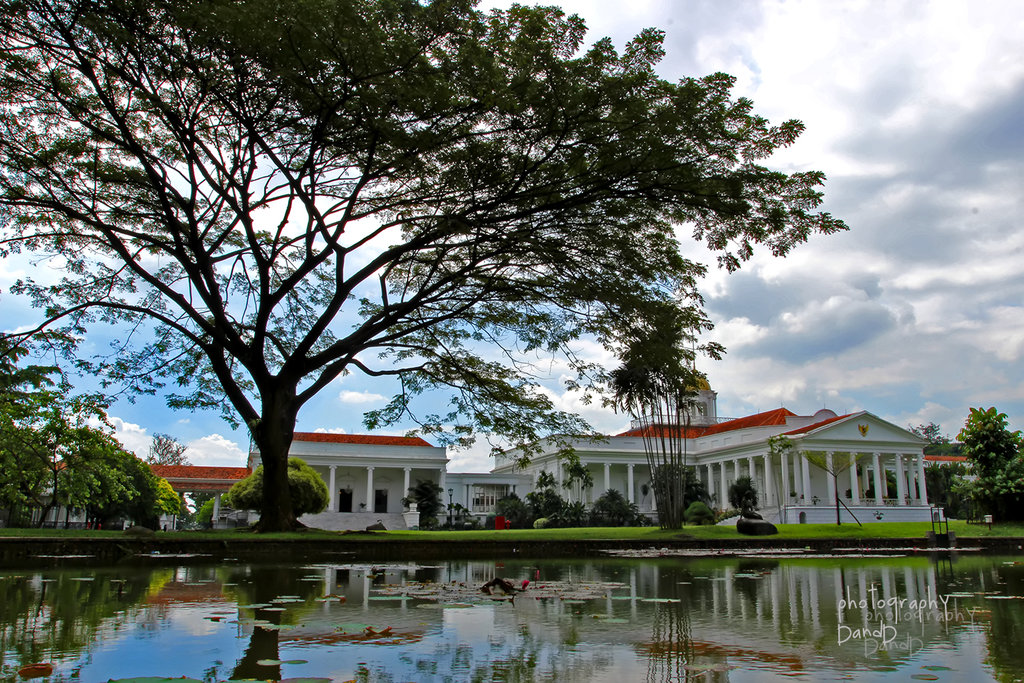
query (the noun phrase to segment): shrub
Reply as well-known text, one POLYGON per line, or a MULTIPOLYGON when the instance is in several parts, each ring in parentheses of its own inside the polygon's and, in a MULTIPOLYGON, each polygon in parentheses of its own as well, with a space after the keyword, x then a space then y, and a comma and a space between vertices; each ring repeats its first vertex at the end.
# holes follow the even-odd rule
POLYGON ((547 518, 537 518, 533 523, 533 528, 538 529, 548 528, 550 525, 550 520, 547 518))
MULTIPOLYGON (((503 497, 496 502, 495 512, 497 516, 504 516, 512 528, 527 528, 531 525, 532 520, 528 506, 515 494, 512 493, 503 497)), ((493 529, 493 522, 490 526, 493 529)))
MULTIPOLYGON (((321 512, 326 506, 329 498, 327 485, 316 471, 302 460, 294 457, 288 459, 288 484, 295 516, 300 516, 304 514, 321 512)), ((260 510, 263 494, 263 468, 261 464, 246 478, 234 484, 224 498, 225 505, 238 510, 260 510)))
POLYGON ((620 491, 610 488, 595 501, 590 512, 591 524, 595 526, 644 526, 648 522, 647 517, 641 514, 635 504, 628 502, 620 491))
POLYGON ((715 523, 715 514, 706 504, 700 501, 693 501, 687 508, 684 514, 685 521, 690 524, 705 525, 709 525, 715 523))

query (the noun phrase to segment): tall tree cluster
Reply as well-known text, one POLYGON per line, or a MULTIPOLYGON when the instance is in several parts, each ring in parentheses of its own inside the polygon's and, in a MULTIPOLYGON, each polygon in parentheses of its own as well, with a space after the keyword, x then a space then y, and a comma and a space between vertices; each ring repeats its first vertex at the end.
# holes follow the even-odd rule
POLYGON ((175 514, 179 508, 177 494, 166 495, 165 481, 154 476, 147 465, 123 449, 110 433, 103 405, 99 397, 91 395, 73 395, 65 382, 53 382, 50 376, 59 375, 57 367, 34 366, 18 367, 16 361, 25 354, 20 349, 8 349, 0 357, 0 509, 5 509, 8 523, 28 522, 33 512, 39 526, 50 517, 55 509, 64 508, 66 523, 72 510, 84 512, 89 520, 100 523, 117 518, 127 518, 152 527, 160 513, 175 514))
POLYGON ((775 151, 794 142, 804 127, 795 119, 774 125, 755 113, 751 101, 730 95, 734 79, 722 73, 670 83, 656 75, 664 34, 649 28, 618 52, 607 38, 586 46, 583 20, 546 6, 479 12, 471 0, 9 0, 0 7, 0 214, 10 217, 0 231, 1 253, 29 252, 66 272, 57 282, 25 278, 13 289, 39 305, 38 326, 14 337, 23 343, 37 330, 58 330, 66 353, 97 323, 128 329, 113 356, 79 359, 83 368, 136 391, 167 390, 172 407, 214 407, 247 426, 261 455, 266 481, 260 524, 265 530, 294 528, 297 517, 287 487, 287 456, 299 410, 315 395, 346 372, 393 378, 399 390, 387 406, 365 415, 367 428, 412 421, 443 443, 468 443, 479 430, 503 436, 528 457, 540 436, 588 432, 580 418, 556 410, 532 371, 538 354, 563 358, 571 369, 568 386, 588 393, 604 380, 603 370, 577 355, 577 342, 585 337, 618 352, 640 321, 665 314, 706 324, 695 286, 705 268, 681 254, 676 230, 687 231, 717 252, 722 266, 735 269, 760 245, 780 256, 812 235, 845 229, 843 223, 820 211, 822 172, 780 173, 760 164, 775 151), (441 411, 419 411, 416 396, 440 390, 448 396, 441 411))

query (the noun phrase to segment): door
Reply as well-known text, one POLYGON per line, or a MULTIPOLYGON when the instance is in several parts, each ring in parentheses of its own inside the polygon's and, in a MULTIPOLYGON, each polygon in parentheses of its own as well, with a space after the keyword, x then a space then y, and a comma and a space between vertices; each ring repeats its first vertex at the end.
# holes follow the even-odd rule
POLYGON ((338 512, 352 512, 353 494, 352 489, 341 489, 338 493, 338 512))
POLYGON ((374 504, 373 511, 376 513, 387 513, 388 503, 388 491, 379 489, 374 491, 374 504))

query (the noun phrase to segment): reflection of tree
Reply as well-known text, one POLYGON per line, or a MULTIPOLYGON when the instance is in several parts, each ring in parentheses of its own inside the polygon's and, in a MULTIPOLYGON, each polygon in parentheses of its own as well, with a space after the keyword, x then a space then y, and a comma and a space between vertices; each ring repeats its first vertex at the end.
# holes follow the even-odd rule
POLYGON ((125 611, 138 605, 149 592, 149 571, 120 570, 117 575, 89 572, 65 571, 58 573, 0 577, 0 652, 5 653, 0 665, 0 680, 15 680, 17 670, 23 666, 44 661, 56 661, 87 651, 103 626, 111 618, 123 619, 125 611), (92 580, 77 580, 87 573, 92 576, 92 580))
POLYGON ((651 640, 647 646, 648 662, 647 680, 652 682, 669 681, 693 681, 692 671, 687 667, 694 662, 694 650, 691 629, 689 591, 681 591, 677 585, 673 593, 678 602, 656 604, 651 640))
MULTIPOLYGON (((1020 680, 1021 673, 1024 669, 1024 649, 1020 646, 1024 639, 1024 613, 1019 600, 989 600, 985 606, 991 610, 987 636, 988 657, 986 661, 995 671, 997 680, 1020 680)), ((1006 584, 998 586, 1005 595, 1024 596, 1024 567, 1017 565, 1006 565, 997 570, 997 582, 1006 584)))
MULTIPOLYGON (((304 574, 293 566, 265 565, 251 565, 244 577, 238 576, 238 585, 233 587, 239 605, 250 604, 265 604, 283 595, 295 595, 308 602, 320 594, 320 585, 302 580, 304 574)), ((279 660, 279 631, 275 629, 264 629, 257 625, 253 628, 248 645, 242 657, 235 666, 231 679, 281 680, 280 665, 260 665, 259 660, 279 660)), ((284 605, 290 608, 285 612, 268 610, 264 608, 254 609, 254 618, 267 621, 274 625, 282 625, 285 614, 289 617, 288 622, 293 624, 299 615, 296 610, 298 603, 284 605)))

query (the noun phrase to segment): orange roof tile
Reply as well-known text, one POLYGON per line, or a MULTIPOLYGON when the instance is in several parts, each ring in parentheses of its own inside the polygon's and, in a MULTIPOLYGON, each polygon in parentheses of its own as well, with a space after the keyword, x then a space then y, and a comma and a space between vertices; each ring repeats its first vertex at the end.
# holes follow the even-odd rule
POLYGON ((293 441, 349 444, 372 445, 408 446, 431 447, 430 443, 421 438, 415 437, 348 434, 295 432, 293 436, 293 441))
POLYGON ((182 480, 197 479, 228 480, 242 480, 252 472, 247 467, 221 467, 178 465, 149 465, 152 472, 158 476, 169 480, 174 479, 182 480))
POLYGON ((691 427, 685 430, 680 427, 656 427, 644 429, 635 429, 624 432, 616 436, 645 436, 651 433, 678 436, 685 432, 685 438, 693 438, 753 427, 785 425, 787 417, 795 416, 796 414, 784 408, 778 408, 773 410, 755 414, 704 427, 691 427))
POLYGON ((833 422, 849 417, 852 414, 847 414, 826 419, 785 433, 786 436, 806 433, 833 422))
POLYGON ((966 462, 968 457, 964 456, 936 455, 929 455, 927 453, 924 457, 926 461, 939 462, 966 462))

